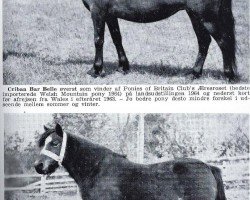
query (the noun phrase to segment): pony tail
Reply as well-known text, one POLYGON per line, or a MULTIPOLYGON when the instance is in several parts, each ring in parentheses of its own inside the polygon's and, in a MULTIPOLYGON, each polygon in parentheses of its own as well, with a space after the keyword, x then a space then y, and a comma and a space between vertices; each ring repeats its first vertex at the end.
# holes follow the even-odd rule
POLYGON ((219 19, 221 20, 223 32, 230 33, 231 41, 234 42, 234 46, 235 44, 235 21, 233 16, 232 7, 232 0, 221 0, 221 5, 219 11, 219 19))
POLYGON ((221 3, 219 11, 219 19, 221 23, 221 28, 223 33, 225 33, 227 34, 223 36, 226 37, 228 37, 227 40, 230 44, 231 55, 235 65, 236 61, 236 57, 235 56, 236 48, 235 29, 235 21, 233 16, 232 7, 232 0, 221 0, 221 3))
POLYGON ((219 168, 212 166, 210 166, 212 173, 214 176, 217 183, 217 193, 216 200, 226 200, 225 192, 224 189, 223 182, 221 174, 221 170, 219 168))

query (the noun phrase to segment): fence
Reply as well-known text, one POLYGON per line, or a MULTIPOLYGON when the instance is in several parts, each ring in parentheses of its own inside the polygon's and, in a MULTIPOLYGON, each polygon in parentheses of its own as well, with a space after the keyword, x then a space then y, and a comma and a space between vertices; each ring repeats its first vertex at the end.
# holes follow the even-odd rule
POLYGON ((26 174, 18 175, 6 175, 4 180, 9 179, 30 179, 35 178, 40 180, 27 185, 22 187, 5 187, 5 191, 23 191, 37 193, 43 195, 50 192, 60 192, 64 191, 67 192, 72 191, 78 193, 78 188, 75 182, 72 178, 70 178, 68 173, 55 173, 49 176, 44 175, 44 176, 38 174, 36 175, 30 175, 26 174))
POLYGON ((248 188, 249 186, 249 177, 250 179, 249 172, 249 156, 245 156, 241 157, 236 157, 224 158, 217 160, 208 160, 205 162, 218 167, 222 170, 223 181, 226 189, 239 187, 242 188, 248 188))
MULTIPOLYGON (((37 194, 42 195, 51 192, 60 192, 65 191, 63 192, 72 191, 78 193, 78 188, 73 179, 69 177, 68 173, 55 173, 49 176, 33 175, 6 175, 4 179, 31 178, 39 178, 40 180, 22 187, 5 187, 5 191, 16 191, 37 192, 37 194)), ((218 167, 222 170, 223 177, 223 181, 225 185, 226 189, 238 187, 242 187, 249 188, 249 156, 246 157, 238 157, 224 158, 216 160, 208 160, 205 162, 218 167), (236 173, 236 171, 239 172, 241 173, 236 173)))

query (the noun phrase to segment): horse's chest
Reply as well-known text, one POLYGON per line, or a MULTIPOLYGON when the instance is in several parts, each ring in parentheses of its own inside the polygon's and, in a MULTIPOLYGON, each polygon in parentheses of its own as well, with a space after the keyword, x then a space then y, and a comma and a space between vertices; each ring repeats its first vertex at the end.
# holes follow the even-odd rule
POLYGON ((118 180, 117 182, 116 178, 110 177, 105 177, 107 178, 98 179, 93 186, 89 191, 89 199, 92 200, 100 199, 109 200, 117 200, 121 199, 121 194, 120 189, 118 185, 118 180))

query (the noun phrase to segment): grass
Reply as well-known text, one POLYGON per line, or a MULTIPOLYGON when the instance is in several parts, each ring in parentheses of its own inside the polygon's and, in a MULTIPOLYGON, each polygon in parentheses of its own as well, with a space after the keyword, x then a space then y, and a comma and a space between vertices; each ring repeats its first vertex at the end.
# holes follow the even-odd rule
POLYGON ((73 200, 71 199, 77 200, 81 200, 81 199, 78 195, 74 194, 68 194, 51 193, 44 195, 39 195, 37 192, 36 194, 20 192, 11 192, 9 193, 5 193, 5 199, 8 200, 34 200, 32 199, 39 200, 73 200))
MULTIPOLYGON (((182 11, 167 19, 159 22, 148 24, 139 24, 120 20, 120 25, 123 38, 124 47, 131 65, 131 70, 129 74, 123 75, 116 71, 118 62, 116 52, 108 31, 106 31, 104 53, 104 68, 107 76, 100 78, 94 78, 90 75, 94 56, 93 29, 90 14, 83 5, 81 0, 57 0, 53 1, 49 0, 4 0, 3 3, 3 29, 4 53, 8 56, 4 63, 4 84, 81 84, 223 84, 228 82, 223 76, 222 57, 220 51, 214 41, 212 42, 204 68, 203 76, 197 80, 192 80, 190 74, 197 55, 198 47, 195 35, 190 21, 186 13, 182 11)), ((238 64, 238 70, 240 77, 240 83, 249 83, 248 56, 249 52, 248 39, 249 26, 248 17, 248 0, 239 0, 234 2, 234 13, 236 20, 236 33, 238 48, 237 56, 238 64)))
MULTIPOLYGON (((68 195, 64 195, 56 193, 50 193, 45 196, 33 196, 29 194, 21 193, 14 193, 12 192, 11 194, 5 195, 5 199, 8 200, 34 200, 32 199, 39 200, 74 200, 78 200, 82 199, 78 196, 74 194, 68 195)), ((229 190, 226 190, 226 196, 228 200, 244 200, 249 199, 249 193, 247 189, 233 189, 229 190)))

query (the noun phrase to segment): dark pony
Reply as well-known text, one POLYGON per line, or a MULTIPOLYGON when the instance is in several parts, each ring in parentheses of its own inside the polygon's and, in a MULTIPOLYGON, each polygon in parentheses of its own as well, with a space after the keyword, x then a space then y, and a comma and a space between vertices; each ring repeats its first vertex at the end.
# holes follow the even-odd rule
POLYGON ((96 50, 94 64, 95 77, 96 76, 102 75, 103 63, 103 49, 105 26, 107 23, 112 38, 117 50, 119 61, 119 70, 126 74, 129 69, 129 63, 122 44, 122 40, 118 22, 118 18, 130 21, 142 23, 146 23, 158 21, 167 18, 181 10, 185 10, 187 13, 191 21, 198 40, 199 50, 195 65, 194 64, 193 73, 194 77, 198 77, 201 76, 203 67, 211 40, 211 36, 213 37, 219 46, 222 52, 224 64, 224 73, 230 80, 235 78, 236 74, 235 49, 234 19, 232 12, 232 0, 83 0, 85 7, 91 12, 94 28, 94 41, 96 50))
POLYGON ((115 153, 108 149, 71 134, 67 134, 63 132, 61 126, 57 124, 55 129, 49 129, 45 127, 45 132, 41 137, 39 141, 39 146, 43 148, 35 164, 36 171, 41 174, 51 174, 61 165, 68 171, 71 177, 75 180, 79 187, 81 194, 83 200, 95 200, 99 199, 108 200, 140 200, 144 199, 153 200, 177 200, 181 199, 188 200, 226 200, 220 169, 213 166, 208 165, 196 159, 179 159, 166 162, 149 165, 136 164, 128 160, 125 156, 115 153))

